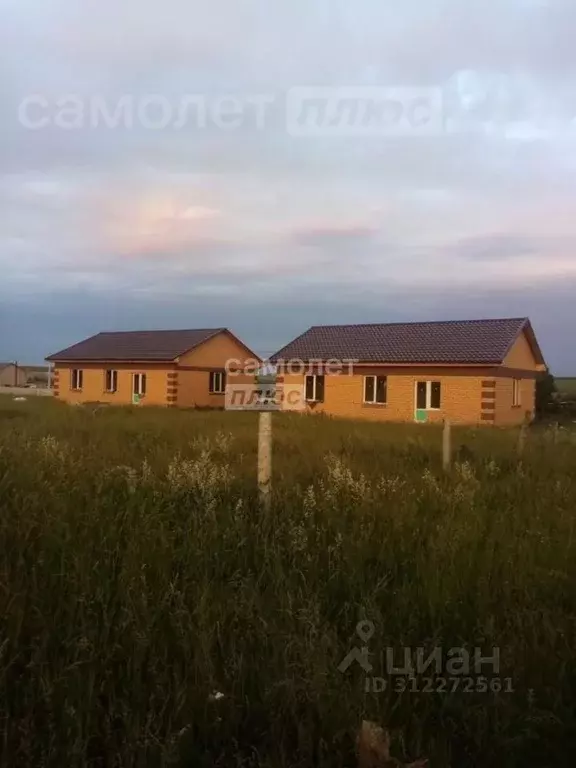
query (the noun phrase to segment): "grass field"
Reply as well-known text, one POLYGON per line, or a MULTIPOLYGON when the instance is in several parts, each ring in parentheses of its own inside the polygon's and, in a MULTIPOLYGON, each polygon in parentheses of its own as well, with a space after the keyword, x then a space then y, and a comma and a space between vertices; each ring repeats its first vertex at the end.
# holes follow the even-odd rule
POLYGON ((559 393, 567 395, 576 395, 576 378, 556 378, 555 381, 556 386, 559 393))
POLYGON ((404 760, 427 756, 433 768, 573 766, 576 755, 576 434, 566 430, 532 428, 521 459, 516 452, 516 430, 454 430, 456 461, 449 475, 441 472, 441 434, 436 428, 352 423, 319 417, 274 415, 274 500, 268 514, 258 507, 255 490, 256 420, 255 415, 115 408, 95 413, 39 398, 20 403, 0 397, 0 759, 2 766, 228 766, 295 768, 355 766, 353 736, 363 717, 388 725, 393 733, 393 753, 404 760), (501 690, 493 679, 484 693, 474 669, 471 688, 428 692, 421 676, 414 683, 385 673, 378 651, 390 646, 400 659, 403 648, 457 648, 500 648, 500 670, 480 674, 510 680, 513 691, 501 690), (374 675, 387 679, 385 692, 365 693, 365 673, 357 662, 343 673, 337 668, 349 651, 364 644, 355 631, 359 620, 373 621, 374 633, 367 641, 374 675))

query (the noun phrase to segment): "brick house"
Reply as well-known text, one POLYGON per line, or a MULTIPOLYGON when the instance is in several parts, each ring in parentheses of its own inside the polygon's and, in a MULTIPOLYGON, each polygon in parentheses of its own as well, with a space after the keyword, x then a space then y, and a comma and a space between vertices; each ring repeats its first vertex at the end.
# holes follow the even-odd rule
POLYGON ((270 360, 277 364, 280 380, 289 385, 303 385, 307 411, 338 416, 385 421, 440 422, 447 418, 454 423, 508 425, 518 424, 534 417, 536 377, 547 368, 530 322, 527 318, 509 319, 329 326, 314 326, 274 354, 270 360))
POLYGON ((15 363, 11 362, 0 362, 0 386, 7 387, 23 387, 27 382, 27 376, 26 371, 15 363))
POLYGON ((46 358, 53 366, 54 395, 63 401, 70 403, 99 402, 113 404, 141 403, 148 405, 163 405, 187 407, 224 407, 227 363, 231 360, 238 361, 240 369, 246 361, 259 358, 226 328, 211 329, 116 332, 100 333, 46 358))

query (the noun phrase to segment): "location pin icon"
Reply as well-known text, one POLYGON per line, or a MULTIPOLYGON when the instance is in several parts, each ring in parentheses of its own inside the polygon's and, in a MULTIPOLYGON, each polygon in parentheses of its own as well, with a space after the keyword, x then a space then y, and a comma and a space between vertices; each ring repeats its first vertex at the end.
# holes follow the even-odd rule
POLYGON ((374 634, 375 628, 374 623, 368 620, 363 620, 358 623, 356 629, 358 635, 363 642, 368 642, 374 634))

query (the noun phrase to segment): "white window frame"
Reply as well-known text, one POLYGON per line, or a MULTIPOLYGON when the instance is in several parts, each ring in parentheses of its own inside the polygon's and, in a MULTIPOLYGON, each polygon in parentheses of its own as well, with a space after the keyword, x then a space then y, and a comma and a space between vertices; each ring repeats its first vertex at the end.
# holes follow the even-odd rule
POLYGON ((313 374, 309 374, 305 376, 305 396, 306 402, 320 402, 317 397, 318 393, 317 391, 318 387, 318 380, 320 377, 324 379, 324 390, 325 388, 325 377, 322 375, 313 374), (313 397, 308 399, 307 394, 307 379, 312 377, 313 381, 313 397))
POLYGON ((387 376, 373 375, 368 375, 364 377, 363 403, 370 405, 387 405, 387 376), (377 401, 377 378, 381 378, 385 380, 385 393, 386 397, 383 402, 377 401), (372 378, 373 382, 373 400, 368 400, 366 395, 367 387, 367 380, 372 378))
POLYGON ((140 397, 144 397, 146 393, 147 382, 146 373, 134 373, 133 376, 132 387, 132 391, 133 395, 137 395, 140 397), (144 386, 144 382, 146 382, 146 386, 144 386))
POLYGON ((70 389, 73 391, 82 391, 83 387, 83 369, 71 369, 70 374, 70 389))
POLYGON ((515 378, 512 381, 513 384, 512 389, 512 407, 521 407, 521 379, 515 378))
POLYGON ((118 370, 114 369, 106 369, 104 375, 104 386, 105 392, 110 394, 118 392, 118 370), (110 388, 107 386, 108 380, 108 374, 110 374, 111 385, 110 388))
POLYGON ((415 383, 414 395, 415 401, 415 410, 438 411, 442 410, 442 382, 437 380, 417 380, 415 383), (432 385, 437 382, 440 386, 440 407, 431 407, 432 391, 432 385), (425 383, 426 385, 426 405, 423 409, 418 407, 418 384, 425 383))
POLYGON ((212 394, 221 395, 225 394, 225 388, 226 384, 225 373, 224 371, 211 371, 209 375, 209 393, 212 394), (210 388, 210 382, 213 381, 213 386, 214 387, 210 388))

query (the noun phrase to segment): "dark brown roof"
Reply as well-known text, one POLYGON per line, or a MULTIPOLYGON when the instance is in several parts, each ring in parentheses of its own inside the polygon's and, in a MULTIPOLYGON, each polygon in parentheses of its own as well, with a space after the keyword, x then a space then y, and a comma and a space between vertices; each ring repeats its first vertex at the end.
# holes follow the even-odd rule
POLYGON ((225 328, 210 329, 144 331, 118 332, 102 332, 45 358, 50 362, 68 361, 171 361, 206 341, 213 336, 225 330, 225 328))
POLYGON ((277 352, 270 360, 278 362, 298 359, 306 362, 311 360, 352 359, 360 362, 448 364, 500 364, 522 330, 526 329, 536 357, 543 362, 541 354, 527 318, 354 325, 314 326, 277 352))

